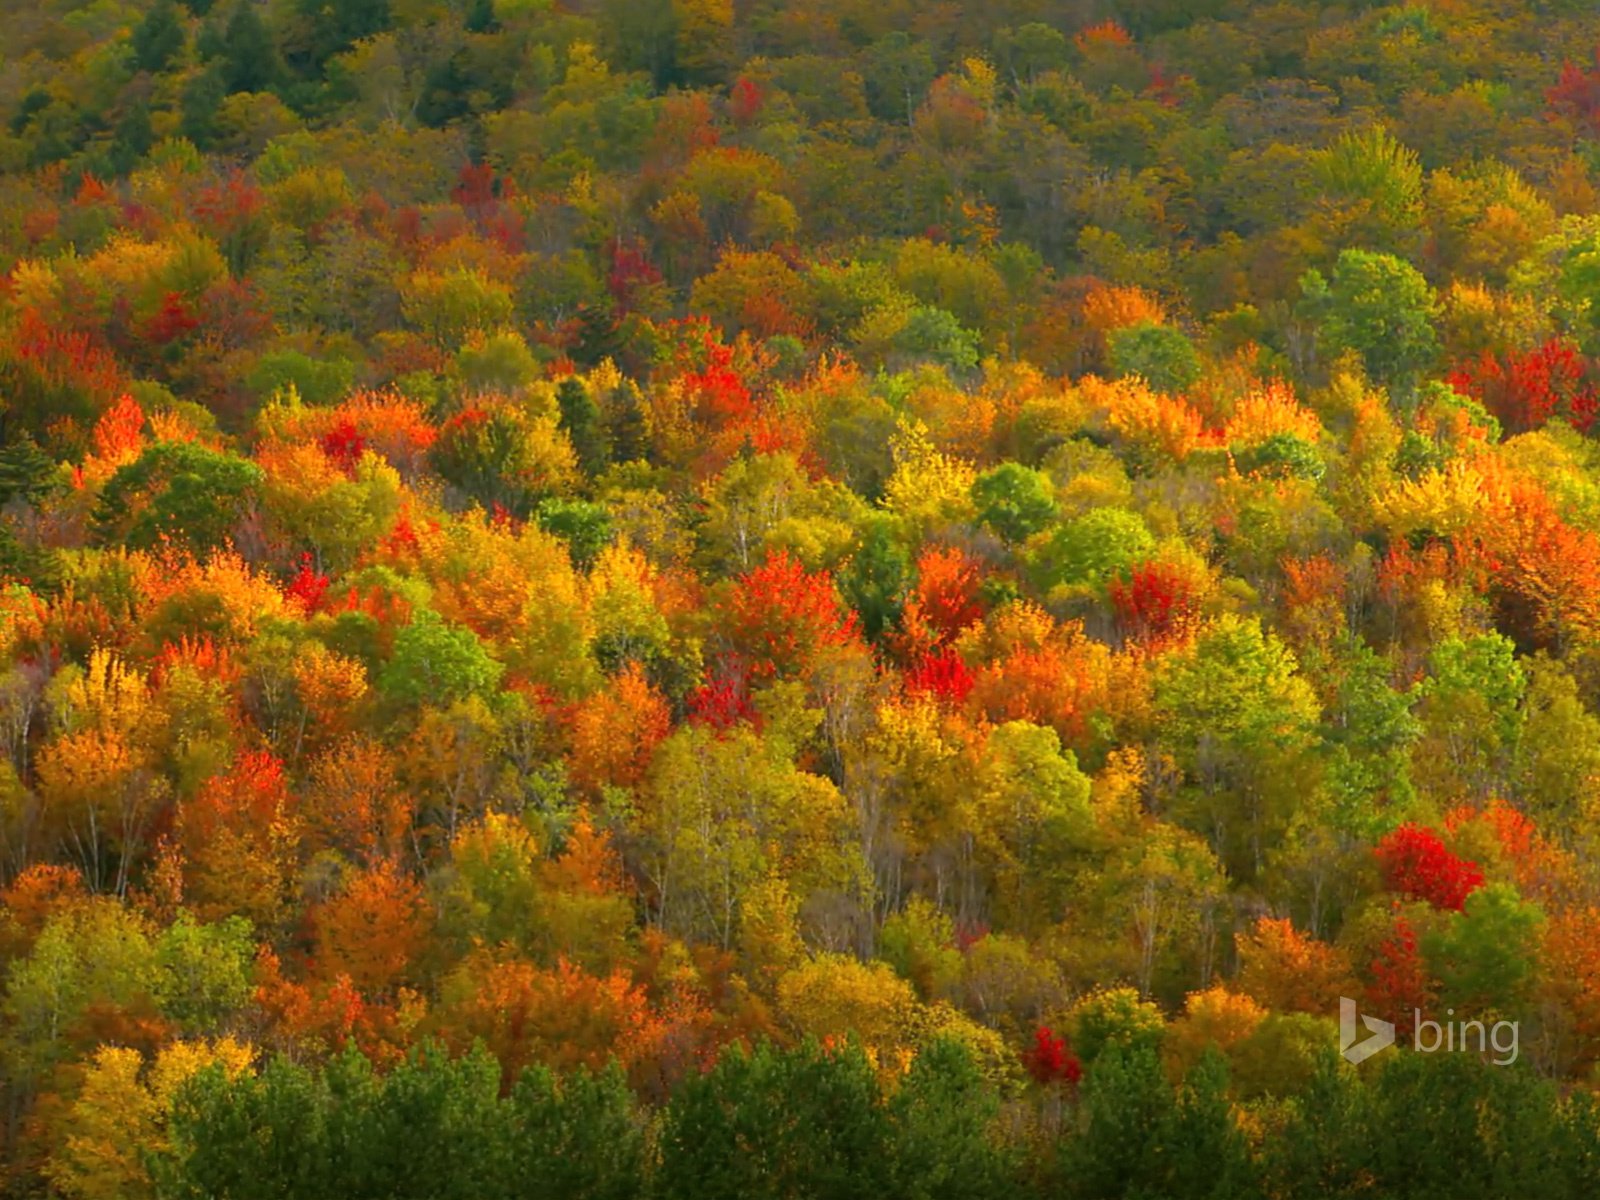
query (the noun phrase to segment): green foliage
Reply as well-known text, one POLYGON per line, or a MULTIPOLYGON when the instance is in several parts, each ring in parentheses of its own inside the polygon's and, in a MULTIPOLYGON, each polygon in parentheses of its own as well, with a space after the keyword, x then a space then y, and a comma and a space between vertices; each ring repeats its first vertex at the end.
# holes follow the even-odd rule
POLYGON ((192 442, 159 442, 145 450, 135 461, 119 468, 101 491, 94 513, 95 532, 103 539, 149 550, 169 542, 202 553, 216 550, 226 542, 265 475, 256 464, 225 452, 218 452, 192 442))
POLYGON ((1098 507, 1082 516, 1062 523, 1033 550, 1033 569, 1042 588, 1060 585, 1099 585, 1148 556, 1155 546, 1155 540, 1144 521, 1137 515, 1124 509, 1098 507))
POLYGON ((1019 544, 1049 525, 1057 514, 1053 487, 1047 475, 1014 462, 1007 462, 981 475, 973 483, 971 495, 979 520, 1008 542, 1019 544))
POLYGON ((535 511, 535 519, 541 528, 558 537, 567 544, 575 564, 586 570, 604 547, 613 540, 612 521, 608 510, 602 505, 588 501, 550 497, 540 502, 535 511))
POLYGON ((488 694, 503 670, 471 630, 447 624, 436 614, 426 610, 417 613, 409 624, 396 635, 393 653, 379 676, 378 685, 385 695, 399 705, 441 705, 470 696, 488 694))
POLYGON ((163 1013, 188 1031, 214 1032, 249 1000, 252 994, 251 967, 256 948, 250 923, 237 915, 212 924, 201 924, 184 912, 155 939, 155 954, 162 974, 155 990, 163 1013))
POLYGON ((1421 272, 1393 255, 1346 249, 1340 254, 1330 280, 1314 269, 1301 278, 1302 304, 1315 324, 1330 356, 1349 349, 1359 355, 1372 379, 1394 389, 1398 397, 1408 398, 1416 387, 1421 373, 1435 363, 1440 348, 1433 325, 1437 309, 1435 296, 1421 272))
POLYGON ((1107 356, 1113 371, 1120 376, 1137 376, 1157 391, 1172 394, 1181 394, 1189 390, 1201 377, 1202 364, 1194 345, 1179 329, 1149 321, 1142 321, 1115 331, 1107 338, 1107 356))

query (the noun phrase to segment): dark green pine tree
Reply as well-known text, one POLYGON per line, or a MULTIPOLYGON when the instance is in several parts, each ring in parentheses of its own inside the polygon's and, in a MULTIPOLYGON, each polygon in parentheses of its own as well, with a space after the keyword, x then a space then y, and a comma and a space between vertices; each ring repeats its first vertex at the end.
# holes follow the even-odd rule
POLYGON ((182 49, 186 36, 183 18, 176 4, 169 0, 157 0, 145 17, 134 29, 130 38, 136 68, 153 74, 161 72, 182 49))
POLYGON ((605 433, 612 461, 622 463, 647 460, 649 456, 649 443, 642 398, 636 385, 631 381, 624 381, 608 398, 604 419, 605 433))
POLYGON ((221 50, 222 80, 228 94, 240 92, 267 92, 282 82, 284 75, 283 61, 272 35, 253 0, 240 0, 230 15, 223 33, 221 50))
POLYGON ((61 480, 58 465, 25 433, 18 441, 0 450, 0 507, 18 498, 32 504, 38 503, 60 488, 61 480))
POLYGON ((562 380, 556 393, 560 412, 559 425, 567 434, 576 453, 581 471, 592 479, 604 470, 610 459, 610 450, 600 412, 588 388, 581 380, 570 376, 562 380))

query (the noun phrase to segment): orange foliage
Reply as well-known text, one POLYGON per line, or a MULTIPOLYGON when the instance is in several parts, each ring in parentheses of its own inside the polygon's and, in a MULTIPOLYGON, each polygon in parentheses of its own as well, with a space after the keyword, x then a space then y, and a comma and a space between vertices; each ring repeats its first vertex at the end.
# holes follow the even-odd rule
POLYGON ((631 663, 607 687, 579 704, 574 714, 572 740, 572 777, 577 786, 595 794, 604 786, 631 787, 640 781, 657 746, 670 732, 671 713, 665 698, 652 686, 637 663, 631 663))
POLYGON ((105 462, 112 469, 136 458, 143 447, 142 431, 145 423, 145 415, 139 404, 129 394, 125 394, 103 412, 93 429, 91 439, 94 455, 105 462))
POLYGON ((1544 640, 1561 647, 1574 640, 1588 643, 1600 635, 1600 536, 1569 523, 1545 491, 1536 484, 1516 479, 1507 488, 1505 502, 1474 525, 1473 540, 1483 551, 1502 600, 1505 617, 1523 637, 1544 640))
POLYGON ((1546 905, 1570 891, 1576 883, 1577 865, 1571 852, 1546 837, 1531 818, 1504 800, 1496 797, 1482 810, 1466 804, 1459 806, 1444 815, 1444 828, 1451 836, 1453 848, 1465 857, 1472 857, 1474 849, 1487 839, 1491 853, 1496 850, 1500 860, 1521 893, 1546 905), (1465 849, 1462 842, 1470 843, 1465 849))
MULTIPOLYGON (((290 617, 292 610, 282 590, 270 576, 252 567, 238 554, 230 550, 215 553, 203 561, 185 553, 171 552, 156 556, 132 554, 128 557, 138 585, 151 609, 187 614, 206 608, 212 611, 209 627, 214 638, 243 642, 253 637, 265 621, 290 617)), ((171 632, 177 635, 189 623, 186 617, 171 632)))
POLYGON ((940 647, 948 645, 962 630, 983 617, 984 609, 980 594, 984 576, 984 566, 957 547, 931 547, 923 551, 916 564, 917 582, 904 610, 900 643, 906 657, 916 659, 933 653, 940 647))
POLYGON ((1301 559, 1285 559, 1281 564, 1285 579, 1283 599, 1285 629, 1300 643, 1327 644, 1337 638, 1346 625, 1346 612, 1349 581, 1344 567, 1330 554, 1325 553, 1301 559))
POLYGON ((81 873, 75 868, 42 863, 29 866, 19 873, 9 886, 0 891, 0 956, 10 960, 24 956, 52 915, 86 898, 87 894, 81 873))
POLYGON ((391 751, 380 743, 360 735, 340 741, 312 764, 302 810, 307 824, 328 844, 371 865, 397 860, 405 850, 415 814, 415 803, 399 784, 391 751))
POLYGON ((1238 400, 1223 429, 1222 440, 1229 445, 1254 445, 1280 434, 1293 435, 1314 445, 1322 433, 1320 421, 1315 413, 1299 404, 1290 385, 1282 380, 1273 379, 1249 391, 1238 400))
POLYGON ((402 991, 395 1005, 378 1004, 362 996, 348 977, 302 983, 284 976, 279 956, 267 946, 260 948, 255 965, 255 1000, 279 1038, 293 1048, 330 1052, 352 1041, 379 1066, 397 1062, 403 1055, 410 1028, 415 1022, 422 1001, 412 993, 402 991))
POLYGON ((419 885, 390 865, 379 865, 356 876, 338 896, 315 907, 308 918, 314 930, 314 966, 322 978, 346 978, 365 994, 385 995, 406 979, 423 948, 433 917, 419 885))
POLYGON ((1113 19, 1107 18, 1099 23, 1082 30, 1074 36, 1074 43, 1081 52, 1087 52, 1097 46, 1115 46, 1119 47, 1132 45, 1133 39, 1126 29, 1113 19))
POLYGON ((1021 642, 991 657, 976 672, 969 703, 993 722, 1020 720, 1053 727, 1067 747, 1083 748, 1090 731, 1089 717, 1108 705, 1112 690, 1114 663, 1110 648, 1084 634, 1081 624, 1073 623, 1052 631, 1046 638, 1021 642))
POLYGON ((1180 462, 1206 442, 1201 414, 1185 400, 1157 394, 1139 380, 1123 379, 1108 383, 1090 376, 1079 384, 1085 399, 1103 411, 1108 426, 1129 444, 1135 453, 1157 460, 1180 462))
POLYGON ((179 806, 176 835, 185 865, 183 891, 198 915, 208 921, 236 914, 247 916, 261 928, 270 928, 283 918, 290 904, 300 831, 295 805, 287 789, 280 760, 265 752, 242 752, 227 771, 208 780, 194 799, 179 806))
POLYGON ((1557 912, 1551 915, 1543 930, 1542 951, 1546 995, 1560 1005, 1570 1017, 1576 1048, 1578 1072, 1600 1060, 1600 908, 1588 906, 1557 912))
POLYGON ((1262 918, 1250 933, 1235 935, 1241 965, 1239 984, 1244 993, 1270 1010, 1326 1014, 1333 997, 1358 994, 1351 963, 1337 947, 1317 940, 1295 929, 1288 919, 1262 918))
POLYGON ((499 959, 487 951, 478 951, 465 960, 446 988, 446 997, 436 1015, 446 1039, 463 1049, 480 1038, 499 1061, 507 1083, 529 1064, 541 1063, 562 1071, 582 1066, 598 1069, 614 1057, 628 1069, 653 1055, 667 1025, 650 1007, 645 991, 620 971, 604 976, 590 974, 562 959, 549 971, 521 959, 499 959))

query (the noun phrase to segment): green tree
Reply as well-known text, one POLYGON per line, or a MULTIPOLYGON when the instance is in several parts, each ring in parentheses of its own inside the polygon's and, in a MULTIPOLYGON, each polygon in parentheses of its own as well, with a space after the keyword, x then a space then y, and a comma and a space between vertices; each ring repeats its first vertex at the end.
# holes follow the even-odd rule
POLYGON ((171 0, 158 0, 146 13, 143 20, 134 28, 131 39, 135 63, 138 69, 154 74, 163 71, 171 60, 182 50, 186 40, 186 33, 179 6, 171 0))
POLYGON ((1118 376, 1138 376, 1157 392, 1175 395, 1183 394, 1199 380, 1202 370, 1200 358, 1192 342, 1178 329, 1151 321, 1142 321, 1113 331, 1106 339, 1109 364, 1118 376))
POLYGON ((203 554, 222 547, 264 478, 262 470, 251 461, 192 442, 159 442, 147 448, 136 460, 119 468, 103 488, 96 506, 93 524, 102 540, 148 549, 169 542, 203 554))
POLYGON ((422 610, 396 635, 393 654, 378 677, 378 686, 388 698, 401 705, 442 705, 474 695, 487 695, 503 671, 471 629, 449 625, 431 610, 422 610))
POLYGON ((979 520, 1008 542, 1018 544, 1048 526, 1054 519, 1057 512, 1052 482, 1045 473, 1008 461, 979 475, 972 485, 971 496, 979 520))
POLYGON ((892 1133, 890 1194, 913 1200, 980 1200, 1013 1193, 1018 1186, 1014 1159, 1001 1145, 994 1126, 1000 1111, 999 1099, 960 1042, 940 1037, 921 1049, 888 1104, 892 1133))
POLYGON ((1117 573, 1146 557, 1155 549, 1155 539, 1146 524, 1137 514, 1118 508, 1102 507, 1062 524, 1033 550, 1033 570, 1040 585, 1045 588, 1061 585, 1100 585, 1117 573))
POLYGON ((530 1068, 519 1077, 509 1098, 507 1172, 501 1183, 507 1200, 538 1200, 557 1195, 580 1200, 632 1200, 645 1193, 644 1168, 646 1159, 642 1125, 624 1075, 615 1065, 601 1073, 578 1070, 558 1079, 544 1067, 530 1068))
POLYGON ((253 991, 251 972, 257 948, 250 923, 237 915, 212 924, 201 923, 184 911, 155 939, 155 954, 161 973, 155 989, 163 1013, 189 1033, 209 1033, 217 1030, 251 998, 253 991))
POLYGON ((1302 305, 1317 328, 1320 342, 1331 355, 1347 350, 1357 352, 1372 380, 1390 387, 1398 399, 1410 401, 1421 375, 1438 359, 1439 343, 1432 323, 1437 313, 1436 297, 1419 270, 1393 255, 1357 250, 1341 251, 1330 280, 1314 269, 1301 278, 1302 305))
POLYGON ((575 377, 568 376, 557 387, 557 400, 560 412, 559 426, 567 435, 577 456, 579 467, 591 480, 604 470, 610 459, 610 450, 599 409, 587 385, 575 377))
POLYGON ((752 1052, 735 1046, 722 1054, 712 1071, 687 1079, 670 1101, 663 1116, 656 1183, 661 1200, 763 1200, 802 1195, 821 1200, 844 1200, 886 1192, 890 1185, 892 1133, 872 1068, 858 1043, 829 1052, 810 1040, 785 1053, 764 1043, 752 1052))

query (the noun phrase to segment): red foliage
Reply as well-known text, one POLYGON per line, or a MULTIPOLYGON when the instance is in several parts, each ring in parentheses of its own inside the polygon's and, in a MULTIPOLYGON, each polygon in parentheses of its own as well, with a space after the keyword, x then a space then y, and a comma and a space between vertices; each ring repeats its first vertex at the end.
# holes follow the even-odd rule
POLYGON ((1511 434, 1539 428, 1552 418, 1561 417, 1583 432, 1589 429, 1600 410, 1600 398, 1588 377, 1588 364, 1574 345, 1552 338, 1529 352, 1509 354, 1502 360, 1487 352, 1476 362, 1460 366, 1448 376, 1452 387, 1481 401, 1511 434))
POLYGON ((1169 108, 1177 108, 1182 101, 1178 86, 1187 80, 1183 75, 1174 76, 1168 75, 1160 64, 1151 65, 1148 83, 1145 93, 1163 106, 1169 108))
POLYGON ((160 309, 146 321, 143 331, 143 338, 152 344, 165 346, 200 326, 200 319, 189 308, 178 292, 167 292, 163 298, 160 309))
POLYGON ((124 390, 124 375, 113 354, 86 332, 54 328, 32 311, 25 311, 19 324, 14 343, 20 357, 50 386, 79 389, 93 398, 109 398, 124 390))
POLYGON ((223 240, 240 231, 251 222, 264 216, 265 195, 249 176, 236 171, 225 180, 207 184, 196 190, 190 201, 191 213, 206 230, 220 235, 223 240))
POLYGON ((692 400, 697 418, 712 429, 723 429, 746 423, 754 416, 754 400, 739 373, 733 366, 734 349, 707 336, 705 348, 707 361, 703 369, 686 373, 682 378, 683 385, 692 400))
POLYGON ((1418 948, 1416 934, 1404 916, 1395 912, 1391 935, 1381 943, 1369 967, 1370 982, 1365 999, 1365 1007, 1394 1024, 1404 1038, 1414 1033, 1414 1013, 1429 1008, 1433 989, 1418 948))
POLYGON ((1061 1083, 1076 1085, 1082 1077, 1081 1063, 1069 1050, 1064 1039, 1045 1026, 1040 1026, 1036 1031, 1032 1045, 1022 1053, 1023 1066, 1035 1081, 1042 1085, 1061 1083))
POLYGON ((619 307, 625 311, 633 307, 639 290, 662 282, 662 274, 651 261, 647 250, 640 241, 625 241, 618 237, 612 242, 610 251, 611 265, 607 278, 607 287, 619 307))
POLYGON ((729 113, 734 123, 740 126, 748 125, 760 112, 765 102, 765 97, 760 86, 745 76, 740 76, 731 87, 729 101, 729 113))
POLYGON ((974 686, 975 677, 959 654, 947 647, 933 654, 926 655, 905 672, 903 683, 905 691, 911 695, 928 695, 948 705, 957 706, 964 702, 974 686))
POLYGON ((468 161, 460 170, 456 187, 451 192, 452 201, 470 212, 476 213, 493 205, 497 199, 496 179, 493 167, 487 163, 475 164, 468 161))
POLYGON ((366 448, 366 441, 353 422, 346 418, 321 437, 319 444, 324 455, 347 475, 354 476, 355 468, 366 448))
POLYGON ((1592 133, 1600 134, 1600 45, 1594 49, 1595 65, 1586 71, 1570 61, 1564 62, 1559 81, 1545 93, 1546 101, 1553 113, 1571 118, 1581 125, 1587 125, 1592 133))
POLYGON ((1141 639, 1159 639, 1171 633, 1196 612, 1197 604, 1196 589, 1192 575, 1177 566, 1151 561, 1134 567, 1126 579, 1114 578, 1107 589, 1120 623, 1130 636, 1141 639))
POLYGON ((939 643, 947 643, 968 626, 983 618, 985 609, 981 594, 984 572, 982 565, 958 548, 935 548, 924 550, 916 563, 918 578, 913 597, 908 606, 908 627, 921 623, 930 627, 939 643))
POLYGON ((721 732, 729 730, 742 723, 759 726, 759 716, 751 701, 746 673, 736 661, 724 661, 714 674, 709 675, 703 685, 690 691, 686 698, 689 721, 721 732))
POLYGON ((226 771, 210 777, 184 811, 185 840, 188 845, 203 846, 215 843, 223 829, 244 827, 259 830, 266 830, 291 804, 281 760, 265 750, 240 752, 226 771))
POLYGON ((1387 888, 1411 899, 1424 900, 1438 908, 1460 911, 1467 896, 1484 882, 1483 872, 1476 863, 1459 858, 1449 850, 1434 831, 1408 822, 1392 831, 1376 847, 1375 851, 1387 888))
POLYGON ((299 604, 307 615, 316 612, 322 605, 329 587, 329 576, 314 572, 312 565, 312 555, 308 552, 301 555, 298 572, 285 589, 285 595, 299 604))
POLYGON ((218 679, 230 684, 238 679, 239 671, 226 645, 219 646, 212 636, 204 633, 192 639, 184 633, 176 643, 168 642, 162 645, 153 668, 152 677, 156 682, 163 682, 174 668, 182 666, 192 668, 200 677, 218 679))
POLYGON ((857 639, 857 615, 840 603, 831 575, 826 572, 808 573, 800 561, 782 550, 737 580, 728 604, 727 625, 730 638, 746 654, 752 676, 762 679, 795 674, 820 649, 845 645, 857 639))

